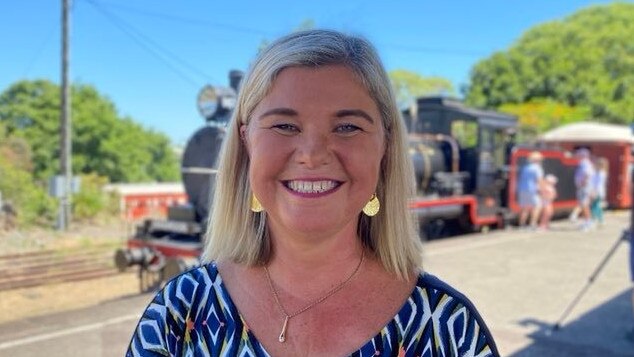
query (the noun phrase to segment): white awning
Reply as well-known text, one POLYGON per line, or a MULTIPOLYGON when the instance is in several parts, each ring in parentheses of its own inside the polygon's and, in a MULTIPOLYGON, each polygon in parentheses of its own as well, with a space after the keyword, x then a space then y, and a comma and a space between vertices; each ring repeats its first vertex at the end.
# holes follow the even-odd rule
POLYGON ((564 142, 568 141, 599 142, 623 142, 634 143, 634 135, 631 128, 625 125, 608 124, 593 122, 580 122, 566 125, 556 128, 545 133, 538 139, 543 142, 564 142))

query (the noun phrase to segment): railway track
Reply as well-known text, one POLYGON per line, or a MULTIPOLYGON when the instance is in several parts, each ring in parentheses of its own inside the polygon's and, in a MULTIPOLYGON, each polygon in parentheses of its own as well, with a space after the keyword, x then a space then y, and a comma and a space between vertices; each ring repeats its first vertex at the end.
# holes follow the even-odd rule
POLYGON ((37 286, 65 282, 93 279, 117 274, 118 270, 114 267, 113 258, 114 252, 117 246, 109 244, 84 248, 80 248, 65 250, 48 250, 5 255, 0 255, 0 291, 5 290, 37 286))

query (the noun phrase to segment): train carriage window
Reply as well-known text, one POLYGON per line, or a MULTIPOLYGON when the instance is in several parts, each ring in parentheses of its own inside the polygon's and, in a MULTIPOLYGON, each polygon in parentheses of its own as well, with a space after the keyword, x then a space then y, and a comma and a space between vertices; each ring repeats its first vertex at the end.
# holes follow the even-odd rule
POLYGON ((480 143, 481 150, 491 151, 493 147, 493 138, 491 129, 486 127, 483 127, 482 126, 480 136, 481 134, 480 143))
POLYGON ((478 136, 478 126, 476 122, 471 121, 457 120, 453 120, 451 123, 451 134, 458 142, 461 148, 465 149, 470 148, 474 148, 477 146, 478 136))
POLYGON ((492 159, 496 166, 501 167, 505 164, 505 154, 507 139, 505 134, 503 130, 486 127, 482 127, 481 132, 480 147, 481 151, 485 151, 489 152, 492 159))
POLYGON ((500 167, 504 166, 506 159, 506 151, 511 136, 505 134, 505 132, 501 130, 496 130, 494 134, 494 154, 493 152, 495 163, 500 167))

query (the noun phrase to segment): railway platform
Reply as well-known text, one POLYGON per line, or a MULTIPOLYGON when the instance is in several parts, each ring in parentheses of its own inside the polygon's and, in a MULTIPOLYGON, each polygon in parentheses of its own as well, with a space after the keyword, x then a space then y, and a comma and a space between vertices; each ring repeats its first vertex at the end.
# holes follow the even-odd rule
POLYGON ((621 239, 624 229, 629 227, 629 211, 609 212, 605 226, 584 232, 566 220, 556 221, 550 231, 524 231, 518 230, 496 231, 485 235, 467 236, 436 242, 430 242, 427 246, 424 262, 426 269, 462 290, 476 305, 492 331, 502 356, 524 357, 535 356, 546 357, 599 356, 603 357, 634 356, 634 343, 625 338, 626 331, 634 326, 634 315, 631 304, 631 283, 628 266, 629 242, 621 239), (561 328, 553 332, 553 327, 571 306, 570 314, 561 322, 561 328), (592 282, 588 281, 605 257, 609 257, 592 282), (616 246, 616 250, 609 256, 610 249, 616 246), (578 304, 572 303, 579 296, 578 304), (579 294, 586 288, 585 294, 579 294))

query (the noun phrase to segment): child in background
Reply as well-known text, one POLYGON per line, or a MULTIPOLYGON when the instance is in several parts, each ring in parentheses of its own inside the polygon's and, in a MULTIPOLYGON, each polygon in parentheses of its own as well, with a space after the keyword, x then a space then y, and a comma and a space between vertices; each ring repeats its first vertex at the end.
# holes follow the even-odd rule
POLYGON ((595 160, 595 174, 592 178, 591 186, 592 184, 591 213, 592 221, 600 226, 603 225, 604 218, 603 209, 606 196, 606 190, 608 170, 608 160, 602 157, 595 160))
POLYGON ((558 181, 557 177, 551 174, 545 175, 545 177, 540 188, 540 196, 542 203, 542 214, 540 224, 540 229, 550 229, 550 222, 553 215, 554 211, 553 203, 557 196, 556 185, 558 181))

